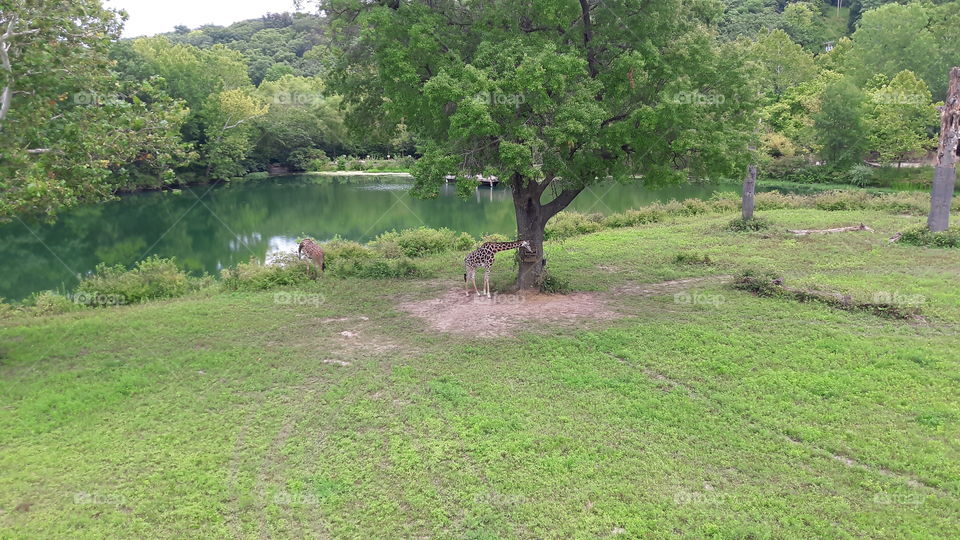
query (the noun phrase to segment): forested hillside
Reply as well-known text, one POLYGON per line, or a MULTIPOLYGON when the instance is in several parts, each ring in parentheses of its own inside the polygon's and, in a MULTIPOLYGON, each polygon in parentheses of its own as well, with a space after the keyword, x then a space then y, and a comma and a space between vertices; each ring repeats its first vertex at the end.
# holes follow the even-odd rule
MULTIPOLYGON (((3 67, 3 106, 0 115, 0 219, 16 215, 50 217, 67 206, 109 198, 116 192, 238 177, 273 167, 292 171, 365 166, 350 157, 416 155, 416 133, 408 133, 402 122, 350 124, 351 112, 327 86, 332 65, 329 21, 317 14, 271 14, 225 26, 182 27, 157 36, 128 40, 119 38, 123 15, 103 8, 98 0, 83 0, 41 9, 24 0, 18 0, 0 14, 10 67, 3 67), (38 69, 53 58, 58 68, 38 69)), ((751 82, 757 121, 754 159, 760 166, 762 176, 802 181, 872 183, 878 174, 863 161, 887 164, 922 159, 933 146, 938 127, 936 105, 944 96, 948 68, 960 62, 960 6, 959 2, 905 3, 862 0, 842 4, 777 0, 728 0, 705 4, 715 13, 713 31, 721 54, 740 67, 751 82)), ((713 96, 711 88, 680 88, 672 102, 651 103, 652 108, 686 105, 710 108, 730 96, 713 96)), ((369 93, 371 88, 353 88, 350 92, 369 93)))

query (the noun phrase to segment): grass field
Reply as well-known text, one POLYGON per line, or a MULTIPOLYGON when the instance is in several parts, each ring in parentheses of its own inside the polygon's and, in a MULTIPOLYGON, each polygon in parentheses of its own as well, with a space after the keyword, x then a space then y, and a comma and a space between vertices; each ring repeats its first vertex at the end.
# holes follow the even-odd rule
MULTIPOLYGON (((923 219, 880 213, 799 209, 762 212, 775 226, 766 232, 736 233, 723 230, 733 215, 708 215, 579 236, 548 244, 549 266, 557 277, 606 307, 608 318, 518 322, 506 335, 485 338, 436 330, 398 306, 437 298, 460 285, 462 252, 433 257, 425 263, 449 278, 424 280, 321 279, 318 284, 256 293, 203 292, 173 300, 0 322, 0 538, 188 537, 487 538, 699 537, 738 538, 949 538, 960 529, 960 252, 889 244, 887 237, 923 219), (841 292, 862 300, 882 295, 921 306, 923 320, 904 321, 776 298, 762 298, 731 288, 726 277, 747 268, 777 271, 788 285, 841 292), (864 222, 878 231, 795 237, 786 228, 824 228, 864 222), (710 264, 677 263, 678 253, 710 257, 710 264)), ((507 288, 514 272, 508 255, 501 255, 493 280, 495 290, 507 288)))

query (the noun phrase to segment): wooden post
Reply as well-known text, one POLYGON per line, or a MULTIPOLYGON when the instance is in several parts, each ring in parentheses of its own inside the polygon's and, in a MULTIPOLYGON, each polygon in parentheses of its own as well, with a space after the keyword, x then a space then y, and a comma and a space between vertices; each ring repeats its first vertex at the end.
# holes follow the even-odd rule
POLYGON ((757 165, 752 163, 747 167, 747 172, 744 178, 742 192, 742 217, 745 221, 753 218, 755 199, 755 191, 757 176, 757 165))
POLYGON ((950 211, 956 179, 956 165, 960 152, 960 67, 953 67, 950 72, 948 91, 941 114, 941 128, 939 144, 934 174, 931 198, 931 208, 928 218, 928 227, 930 231, 935 232, 946 230, 949 226, 950 211))

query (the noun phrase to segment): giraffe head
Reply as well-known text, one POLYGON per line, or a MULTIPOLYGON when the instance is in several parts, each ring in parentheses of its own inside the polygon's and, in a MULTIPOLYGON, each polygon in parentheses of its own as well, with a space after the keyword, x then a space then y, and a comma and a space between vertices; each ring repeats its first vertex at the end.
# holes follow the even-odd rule
POLYGON ((520 242, 520 246, 529 251, 532 251, 530 244, 528 240, 521 240, 520 242))

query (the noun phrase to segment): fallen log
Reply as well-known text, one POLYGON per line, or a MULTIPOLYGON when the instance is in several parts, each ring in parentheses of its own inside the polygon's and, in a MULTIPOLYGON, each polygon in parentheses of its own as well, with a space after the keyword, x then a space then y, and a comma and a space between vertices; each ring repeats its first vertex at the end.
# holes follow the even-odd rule
POLYGON ((906 320, 923 321, 920 307, 909 303, 895 302, 883 293, 875 294, 873 302, 858 301, 850 295, 829 291, 806 289, 785 286, 783 278, 768 274, 756 274, 745 272, 735 278, 733 286, 738 289, 748 291, 758 296, 790 299, 800 302, 817 302, 838 309, 849 311, 860 311, 883 317, 906 320))
POLYGON ((902 232, 899 232, 892 236, 889 240, 890 243, 894 243, 897 242, 902 238, 903 234, 902 232))
POLYGON ((868 227, 861 223, 859 226, 852 226, 819 230, 789 230, 787 231, 800 236, 812 234, 824 234, 854 231, 864 231, 875 232, 872 228, 868 227))

